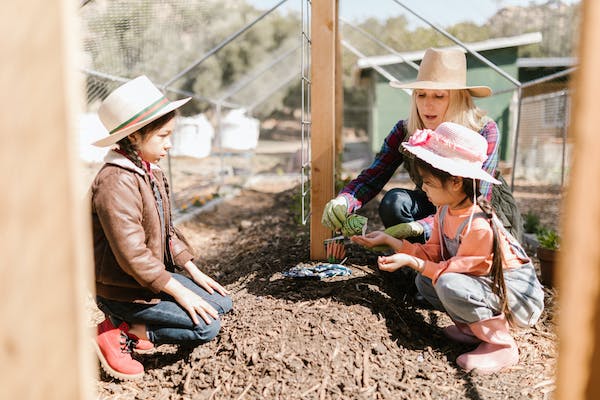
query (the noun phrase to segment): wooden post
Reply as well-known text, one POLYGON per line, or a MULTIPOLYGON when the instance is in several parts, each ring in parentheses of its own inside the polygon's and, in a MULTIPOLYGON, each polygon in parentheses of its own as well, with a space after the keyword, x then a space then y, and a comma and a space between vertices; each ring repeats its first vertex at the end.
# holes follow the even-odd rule
POLYGON ((4 2, 0 14, 0 46, 3 60, 0 64, 0 102, 2 109, 0 121, 0 167, 4 191, 0 199, 0 253, 2 257, 0 268, 2 300, 0 304, 0 377, 0 399, 35 399, 56 400, 93 398, 94 359, 91 354, 90 337, 85 310, 87 295, 84 284, 89 282, 91 267, 91 248, 89 214, 83 206, 84 190, 75 185, 76 177, 80 176, 76 162, 75 116, 80 103, 82 87, 74 58, 79 42, 74 20, 78 2, 55 0, 21 0, 17 2, 4 2))
POLYGON ((558 267, 558 286, 560 295, 559 334, 559 349, 556 400, 600 399, 600 393, 600 288, 600 188, 598 184, 600 173, 600 159, 598 155, 600 140, 597 127, 597 95, 600 91, 600 55, 597 50, 597 44, 600 40, 600 2, 587 0, 582 2, 582 24, 579 51, 580 68, 575 72, 574 87, 574 97, 571 110, 571 136, 574 140, 573 161, 562 223, 562 241, 558 267))
MULTIPOLYGON (((343 138, 343 72, 342 54, 341 45, 341 39, 339 29, 339 24, 337 24, 335 44, 336 48, 335 73, 335 160, 335 178, 340 179, 342 178, 342 158, 344 145, 343 138)), ((336 21, 339 21, 339 0, 336 4, 336 21)))
POLYGON ((334 176, 336 113, 335 93, 336 85, 336 40, 338 28, 337 11, 337 0, 323 0, 312 2, 311 29, 311 117, 312 122, 311 143, 311 206, 310 229, 310 257, 314 260, 326 258, 323 241, 331 236, 331 232, 321 224, 321 217, 325 204, 334 197, 334 176))

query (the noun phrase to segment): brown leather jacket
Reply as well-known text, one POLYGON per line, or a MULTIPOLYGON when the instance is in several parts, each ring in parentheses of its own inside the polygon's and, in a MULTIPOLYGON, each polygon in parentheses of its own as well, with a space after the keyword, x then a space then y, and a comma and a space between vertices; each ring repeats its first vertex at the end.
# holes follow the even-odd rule
POLYGON ((97 295, 113 300, 128 301, 155 302, 159 301, 156 295, 162 290, 170 277, 175 265, 182 266, 193 257, 183 238, 179 238, 171 224, 171 213, 168 189, 162 171, 157 167, 151 168, 163 200, 164 216, 164 226, 162 226, 158 207, 153 192, 149 175, 124 156, 114 151, 109 151, 104 165, 97 175, 91 187, 92 213, 96 290, 97 295))

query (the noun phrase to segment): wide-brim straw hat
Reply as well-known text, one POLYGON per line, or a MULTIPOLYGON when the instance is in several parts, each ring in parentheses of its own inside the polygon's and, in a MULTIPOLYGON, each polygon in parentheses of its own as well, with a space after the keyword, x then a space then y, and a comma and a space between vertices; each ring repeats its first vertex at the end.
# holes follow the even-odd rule
POLYGON ((391 81, 390 85, 395 88, 410 89, 454 90, 467 89, 473 97, 489 97, 492 93, 491 87, 485 86, 468 86, 466 78, 467 67, 466 66, 466 57, 463 51, 459 49, 442 49, 428 48, 420 64, 416 82, 403 83, 396 81, 391 81))
POLYGON ((434 130, 426 129, 418 130, 409 138, 408 142, 403 142, 402 147, 413 155, 429 164, 454 176, 483 180, 495 184, 501 184, 483 169, 483 163, 487 158, 487 140, 478 133, 462 125, 450 122, 444 122, 434 130))
POLYGON ((108 131, 108 136, 93 143, 94 146, 105 147, 110 146, 164 115, 180 107, 189 101, 191 97, 175 101, 170 101, 163 94, 146 76, 142 75, 122 85, 113 91, 102 103, 98 111, 99 118, 108 131))

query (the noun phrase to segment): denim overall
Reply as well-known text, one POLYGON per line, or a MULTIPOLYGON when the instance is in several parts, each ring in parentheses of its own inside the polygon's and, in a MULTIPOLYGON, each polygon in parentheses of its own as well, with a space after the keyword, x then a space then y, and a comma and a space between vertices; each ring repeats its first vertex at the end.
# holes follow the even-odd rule
MULTIPOLYGON (((447 312, 453 320, 467 324, 491 318, 501 313, 501 303, 497 295, 492 292, 493 281, 491 276, 475 276, 462 273, 449 272, 441 274, 434 287, 430 279, 420 274, 416 276, 415 282, 418 290, 435 308, 447 312)), ((519 259, 525 262, 518 268, 504 271, 504 278, 507 292, 508 304, 512 314, 514 322, 520 327, 534 326, 540 316, 544 306, 543 298, 544 294, 531 261, 517 240, 508 232, 494 214, 493 221, 496 226, 507 238, 511 247, 519 259)), ((447 205, 440 209, 439 222, 440 242, 442 246, 442 260, 447 260, 456 255, 461 242, 461 235, 468 222, 467 219, 460 225, 454 238, 450 238, 443 234, 443 227, 444 219, 447 213, 447 205)), ((475 213, 472 218, 486 218, 485 213, 475 213)))

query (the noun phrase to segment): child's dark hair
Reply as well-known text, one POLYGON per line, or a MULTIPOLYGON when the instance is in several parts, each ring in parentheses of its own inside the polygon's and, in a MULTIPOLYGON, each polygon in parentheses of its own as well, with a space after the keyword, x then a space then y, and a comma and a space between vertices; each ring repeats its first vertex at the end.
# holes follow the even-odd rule
MULTIPOLYGON (((453 176, 453 175, 445 171, 438 169, 434 167, 430 164, 420 159, 415 158, 415 166, 419 174, 422 176, 422 172, 426 172, 439 179, 442 184, 446 184, 444 183, 453 176)), ((463 186, 462 188, 466 196, 470 199, 474 198, 474 191, 473 179, 463 177, 463 186)), ((479 181, 475 179, 475 190, 479 191, 479 181)))
MULTIPOLYGON (((165 114, 157 119, 153 121, 141 128, 137 132, 141 135, 143 140, 148 133, 153 131, 159 129, 167 123, 177 115, 177 111, 173 110, 165 114)), ((140 168, 143 168, 141 159, 136 148, 128 136, 117 142, 119 147, 134 164, 140 168)))
MULTIPOLYGON (((477 204, 486 215, 493 232, 493 259, 491 267, 492 289, 493 293, 497 295, 500 300, 501 310, 505 315, 510 324, 512 322, 512 315, 509 308, 506 288, 503 271, 503 257, 501 249, 498 229, 496 225, 493 221, 494 209, 488 200, 483 196, 477 196, 477 204)), ((415 165, 418 172, 421 176, 425 172, 430 174, 438 179, 443 184, 454 175, 436 168, 420 159, 415 159, 415 165)), ((479 194, 479 181, 475 179, 475 186, 472 178, 463 178, 463 183, 462 188, 466 196, 472 200, 474 197, 474 188, 479 194)))

